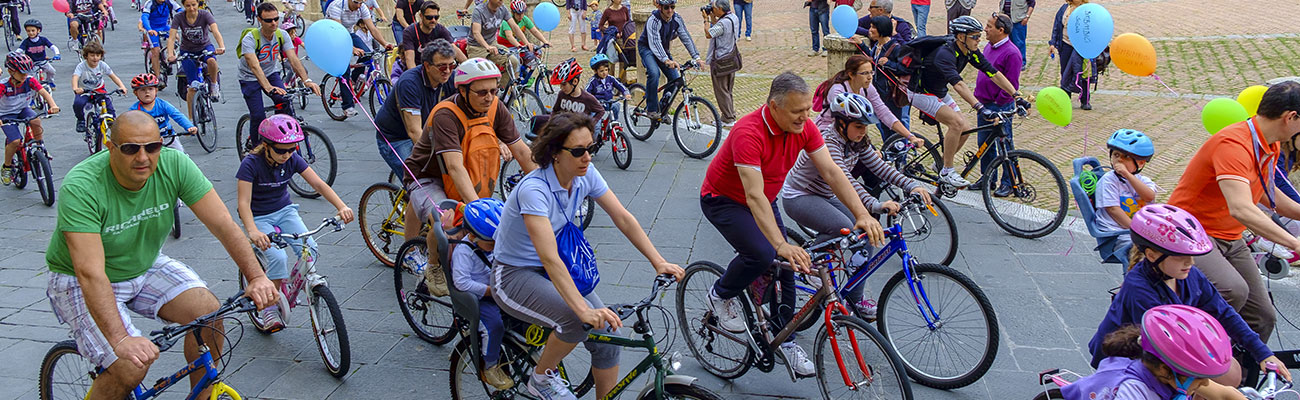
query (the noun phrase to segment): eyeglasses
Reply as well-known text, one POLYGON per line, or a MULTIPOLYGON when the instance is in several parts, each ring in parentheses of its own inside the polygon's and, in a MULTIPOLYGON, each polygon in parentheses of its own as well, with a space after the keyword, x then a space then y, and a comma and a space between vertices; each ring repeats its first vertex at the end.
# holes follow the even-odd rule
POLYGON ((433 67, 438 70, 444 72, 450 72, 456 67, 457 63, 453 61, 453 62, 444 63, 432 64, 433 67))
POLYGON ((163 141, 154 141, 156 142, 144 143, 120 143, 113 142, 122 154, 127 155, 135 155, 143 148, 148 153, 158 153, 163 146, 163 141))
POLYGON ((439 19, 440 17, 440 15, 429 15, 425 14, 427 15, 423 15, 424 19, 427 20, 431 20, 435 21, 439 19))
POLYGON ((882 7, 874 5, 872 5, 867 8, 871 9, 881 9, 882 7))
POLYGON ((676 7, 675 3, 671 5, 661 5, 659 6, 663 9, 675 9, 676 7))
POLYGON ((588 153, 594 154, 599 149, 600 145, 598 144, 593 144, 586 147, 562 148, 575 158, 579 158, 588 153))
POLYGON ((274 146, 269 146, 276 154, 283 155, 291 153, 297 151, 299 147, 298 145, 294 145, 293 147, 289 148, 282 148, 274 146))
POLYGON ((260 18, 262 22, 269 23, 274 23, 280 20, 280 17, 275 17, 273 18, 260 18))
POLYGON ((491 89, 475 90, 467 90, 471 93, 475 95, 480 97, 489 96, 494 96, 498 94, 500 88, 489 88, 491 89))

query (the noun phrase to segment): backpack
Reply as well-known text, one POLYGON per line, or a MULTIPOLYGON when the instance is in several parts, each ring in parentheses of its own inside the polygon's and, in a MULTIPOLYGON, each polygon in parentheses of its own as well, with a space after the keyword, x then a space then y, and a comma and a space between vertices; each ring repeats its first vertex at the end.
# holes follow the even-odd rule
POLYGON ((925 36, 914 39, 904 44, 896 44, 898 51, 892 59, 881 67, 886 71, 900 77, 910 76, 920 71, 928 58, 941 46, 953 40, 951 35, 943 36, 925 36))
POLYGON ((814 91, 813 103, 812 108, 814 112, 821 112, 827 108, 828 101, 826 97, 832 84, 832 79, 828 79, 819 84, 814 91))
MULTIPOLYGON (((499 99, 494 99, 485 116, 470 120, 453 100, 446 100, 438 103, 430 114, 425 124, 427 128, 432 122, 432 118, 439 110, 448 109, 458 118, 465 131, 461 144, 464 166, 479 198, 491 197, 496 186, 501 164, 501 152, 494 128, 495 117, 499 99)), ((444 164, 442 168, 443 189, 449 199, 463 201, 463 197, 459 192, 444 164)))
MULTIPOLYGON (((236 54, 241 57, 244 53, 242 50, 242 38, 250 34, 251 33, 255 39, 255 48, 261 48, 261 41, 260 28, 256 27, 250 27, 241 31, 239 42, 236 49, 236 54)), ((285 32, 281 29, 277 28, 275 32, 275 38, 282 52, 285 47, 286 42, 292 43, 285 38, 285 32)))

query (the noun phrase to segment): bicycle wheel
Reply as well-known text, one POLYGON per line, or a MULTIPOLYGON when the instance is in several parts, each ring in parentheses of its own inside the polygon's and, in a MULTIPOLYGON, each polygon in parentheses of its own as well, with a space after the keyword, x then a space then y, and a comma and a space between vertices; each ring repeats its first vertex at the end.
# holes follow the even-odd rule
POLYGON ((45 400, 73 399, 80 400, 87 398, 93 382, 96 368, 91 362, 80 355, 75 340, 64 340, 55 344, 45 355, 41 364, 38 386, 40 399, 45 400))
POLYGON ((294 79, 294 82, 292 88, 297 90, 296 95, 298 107, 301 110, 305 110, 308 105, 309 93, 306 89, 305 82, 301 79, 294 79))
POLYGON ((195 103, 195 123, 198 127, 197 138, 202 148, 208 153, 214 152, 217 148, 218 132, 216 124, 216 119, 214 110, 209 100, 204 96, 196 94, 195 103))
POLYGON ((653 391, 648 392, 639 399, 642 400, 656 400, 661 398, 676 399, 723 400, 721 396, 706 388, 697 384, 674 384, 665 382, 664 387, 664 393, 660 394, 653 391))
POLYGON ((709 261, 697 261, 689 265, 677 288, 676 299, 677 318, 683 335, 695 359, 710 373, 720 378, 731 379, 744 375, 754 362, 755 354, 743 334, 732 334, 721 329, 708 308, 709 296, 715 282, 722 276, 723 268, 709 261))
POLYGON ((541 101, 541 110, 545 113, 551 113, 555 111, 551 109, 555 103, 559 93, 559 86, 550 84, 549 78, 552 71, 549 67, 538 72, 532 90, 538 97, 541 101))
POLYGON ((529 89, 525 89, 521 91, 511 95, 511 99, 506 105, 511 112, 517 130, 522 136, 531 131, 531 121, 534 116, 545 114, 544 107, 541 100, 536 93, 529 89))
MULTIPOLYGON (((333 144, 325 134, 315 127, 303 125, 305 140, 299 144, 298 154, 302 157, 313 171, 328 185, 333 185, 337 172, 337 156, 333 144)), ((295 174, 289 182, 290 188, 299 195, 306 198, 316 198, 321 195, 305 181, 300 174, 295 174)))
POLYGON ((551 0, 552 3, 556 5, 557 8, 562 8, 566 5, 567 1, 565 0, 551 0))
POLYGON ((965 275, 948 267, 936 264, 914 264, 911 269, 912 280, 907 282, 907 270, 900 270, 884 285, 879 302, 877 325, 880 331, 898 352, 910 376, 923 385, 940 389, 950 389, 963 387, 975 382, 987 372, 996 357, 999 336, 997 321, 991 304, 981 289, 965 275), (927 317, 934 322, 932 329, 927 321, 927 317), (916 283, 914 296, 911 283, 916 283))
POLYGON ((913 399, 910 383, 905 377, 903 364, 898 355, 881 334, 857 317, 838 315, 832 317, 833 338, 825 326, 816 335, 814 353, 819 388, 825 399, 913 399))
POLYGON ((321 97, 323 107, 330 118, 336 121, 343 121, 346 117, 342 108, 342 100, 343 96, 350 95, 346 86, 336 77, 327 74, 322 80, 320 87, 322 88, 321 97))
POLYGON ((326 284, 321 284, 312 287, 312 302, 309 312, 316 341, 324 363, 329 373, 336 378, 342 378, 350 371, 350 345, 345 323, 339 306, 336 299, 326 284))
POLYGON ((592 198, 588 197, 583 197, 583 205, 579 207, 579 208, 575 215, 575 219, 581 220, 580 229, 584 231, 591 223, 594 218, 594 202, 592 198))
POLYGON ((12 185, 17 189, 24 189, 27 183, 27 174, 21 168, 23 162, 19 154, 15 153, 11 158, 11 165, 15 166, 12 185))
POLYGON ((497 193, 504 202, 513 190, 522 180, 527 175, 522 170, 519 164, 512 159, 503 163, 500 169, 498 183, 498 188, 497 193))
POLYGON ((298 28, 295 33, 295 36, 300 37, 303 35, 307 27, 306 21, 304 19, 300 14, 295 13, 290 19, 293 23, 298 28))
POLYGON ((238 156, 241 160, 251 148, 246 148, 246 138, 250 138, 254 137, 250 124, 251 118, 249 114, 244 114, 237 122, 235 134, 235 147, 238 156))
POLYGON ((1054 400, 1065 399, 1059 388, 1055 388, 1051 389, 1048 389, 1041 392, 1037 393, 1033 400, 1054 400))
POLYGON ((927 138, 917 133, 912 133, 918 137, 922 138, 924 144, 922 148, 914 147, 906 149, 907 140, 900 135, 895 135, 882 145, 882 156, 904 175, 925 183, 932 184, 937 181, 937 173, 940 169, 942 159, 937 147, 927 138))
POLYGON ((690 96, 687 100, 678 105, 673 116, 673 131, 674 139, 680 149, 689 157, 699 159, 709 156, 716 150, 721 141, 722 127, 718 111, 714 105, 706 99, 696 96, 690 96))
POLYGON ((392 267, 403 238, 404 226, 404 209, 406 202, 398 195, 403 191, 396 185, 385 182, 372 184, 362 194, 358 211, 359 226, 361 231, 363 240, 374 256, 387 267, 392 267))
POLYGON ((52 206, 55 202, 55 189, 53 185, 53 176, 49 160, 44 149, 37 148, 31 151, 28 157, 33 162, 32 177, 41 195, 43 202, 46 206, 52 206))
POLYGON ((107 123, 102 119, 96 123, 95 123, 93 127, 87 125, 87 129, 91 129, 94 130, 94 150, 91 154, 96 153, 105 149, 105 141, 109 134, 106 126, 111 125, 107 123))
POLYGON ((619 168, 625 170, 630 166, 632 159, 632 152, 629 141, 623 127, 617 121, 613 121, 610 128, 612 132, 610 143, 610 147, 615 164, 619 168))
POLYGON ((396 294, 402 314, 419 338, 435 345, 442 345, 451 341, 457 333, 456 323, 449 296, 434 297, 425 289, 423 270, 428 267, 426 240, 422 237, 407 241, 400 248, 395 259, 396 263, 393 269, 396 294))
POLYGON ((179 205, 172 207, 173 211, 173 216, 174 220, 171 234, 174 238, 179 239, 181 235, 181 223, 179 209, 179 205))
POLYGON ((1064 178, 1056 167, 1043 156, 1027 150, 1014 150, 992 163, 985 175, 993 171, 1010 171, 1012 187, 1010 196, 995 199, 993 195, 996 185, 986 184, 983 193, 984 202, 990 215, 998 226, 1015 236, 1025 238, 1038 238, 1050 234, 1062 223, 1068 208, 1068 197, 1064 178))
POLYGON ((653 120, 646 115, 646 90, 644 86, 640 84, 631 84, 628 89, 631 98, 623 101, 623 108, 626 127, 633 138, 644 141, 648 139, 659 125, 658 121, 653 120))
MULTIPOLYGON (((895 215, 886 215, 886 228, 898 223, 902 229, 902 236, 910 254, 919 261, 948 265, 955 259, 958 243, 958 231, 955 226, 955 221, 945 202, 936 196, 932 198, 932 208, 922 207, 909 207, 901 210, 895 215)), ((895 198, 899 203, 903 200, 895 198)), ((891 195, 895 193, 890 189, 891 195)))
POLYGON ((377 115, 378 111, 388 99, 389 95, 394 87, 392 83, 387 77, 381 77, 375 80, 369 91, 369 96, 368 103, 372 118, 377 115))

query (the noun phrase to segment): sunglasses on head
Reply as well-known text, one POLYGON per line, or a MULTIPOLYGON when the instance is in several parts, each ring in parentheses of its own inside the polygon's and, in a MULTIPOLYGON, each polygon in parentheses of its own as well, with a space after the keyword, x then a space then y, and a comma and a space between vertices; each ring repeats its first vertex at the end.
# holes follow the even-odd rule
POLYGON ((294 152, 298 150, 298 145, 294 145, 293 147, 289 148, 282 148, 274 146, 269 146, 271 150, 273 150, 276 154, 283 155, 288 154, 294 152))
POLYGON ((274 23, 280 20, 280 17, 275 17, 273 18, 260 18, 262 22, 269 23, 274 23))
POLYGON ((467 90, 472 93, 480 97, 489 96, 489 95, 494 96, 499 93, 499 88, 489 88, 491 89, 475 90, 467 90))
POLYGON ((435 21, 439 19, 440 17, 441 16, 436 14, 434 15, 423 15, 424 19, 427 20, 433 20, 435 21))
POLYGON ((119 144, 115 142, 114 143, 121 153, 128 155, 135 155, 143 148, 148 153, 158 153, 163 146, 163 142, 159 141, 147 143, 123 143, 119 144))
POLYGON ((599 144, 593 144, 586 147, 562 148, 575 158, 579 158, 588 153, 594 154, 599 148, 599 144))

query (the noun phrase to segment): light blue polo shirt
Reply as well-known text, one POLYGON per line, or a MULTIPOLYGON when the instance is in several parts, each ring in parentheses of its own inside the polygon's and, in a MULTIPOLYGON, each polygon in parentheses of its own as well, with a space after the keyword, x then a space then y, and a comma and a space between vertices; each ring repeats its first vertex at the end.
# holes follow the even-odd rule
MULTIPOLYGON (((586 176, 578 176, 573 179, 572 190, 567 192, 560 184, 552 166, 545 168, 540 168, 528 174, 508 197, 501 217, 500 224, 494 238, 496 242, 494 253, 497 261, 512 266, 521 266, 542 267, 541 262, 523 220, 523 215, 547 216, 550 220, 553 232, 558 232, 577 213, 584 197, 598 198, 608 191, 607 183, 594 166, 589 166, 586 176)), ((575 225, 580 225, 579 221, 574 220, 575 225)))

